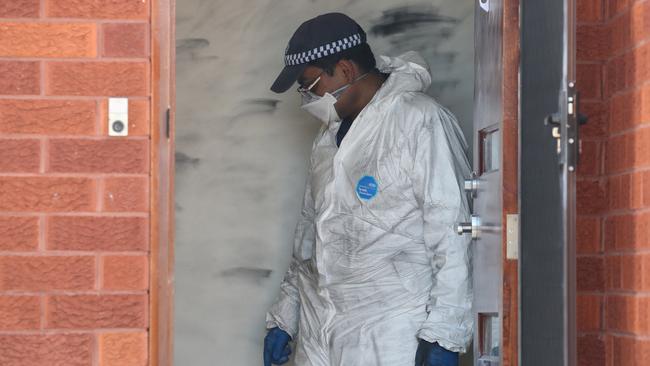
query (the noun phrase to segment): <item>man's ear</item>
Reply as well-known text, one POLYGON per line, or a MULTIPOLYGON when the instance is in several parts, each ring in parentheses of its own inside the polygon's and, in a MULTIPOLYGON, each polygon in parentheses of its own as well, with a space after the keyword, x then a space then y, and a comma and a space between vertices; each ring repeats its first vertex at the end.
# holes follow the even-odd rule
POLYGON ((345 59, 341 59, 338 64, 345 78, 347 83, 351 83, 356 77, 358 73, 358 71, 356 65, 352 61, 345 59))

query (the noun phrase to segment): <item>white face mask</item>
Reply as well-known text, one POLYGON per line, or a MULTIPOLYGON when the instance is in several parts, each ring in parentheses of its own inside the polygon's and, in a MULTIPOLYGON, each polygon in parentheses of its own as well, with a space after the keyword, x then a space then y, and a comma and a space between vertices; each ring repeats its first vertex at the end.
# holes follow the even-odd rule
POLYGON ((347 84, 336 90, 330 93, 326 93, 321 97, 311 93, 308 94, 309 98, 303 97, 301 108, 328 125, 334 122, 340 122, 341 120, 334 106, 343 92, 355 82, 369 74, 366 73, 356 78, 352 83, 347 84))
POLYGON ((339 122, 341 119, 338 114, 334 106, 337 101, 336 97, 329 93, 325 93, 325 95, 321 97, 318 97, 314 100, 305 104, 301 105, 301 108, 320 120, 324 123, 328 125, 334 122, 339 122))

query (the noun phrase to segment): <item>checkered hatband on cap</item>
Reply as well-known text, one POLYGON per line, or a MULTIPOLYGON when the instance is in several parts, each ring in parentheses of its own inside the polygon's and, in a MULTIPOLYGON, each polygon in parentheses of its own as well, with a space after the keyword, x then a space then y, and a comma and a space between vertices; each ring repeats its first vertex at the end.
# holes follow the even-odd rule
POLYGON ((285 55, 285 65, 288 66, 303 64, 326 56, 340 52, 358 45, 362 43, 362 36, 358 33, 339 40, 314 48, 314 49, 303 52, 285 55))

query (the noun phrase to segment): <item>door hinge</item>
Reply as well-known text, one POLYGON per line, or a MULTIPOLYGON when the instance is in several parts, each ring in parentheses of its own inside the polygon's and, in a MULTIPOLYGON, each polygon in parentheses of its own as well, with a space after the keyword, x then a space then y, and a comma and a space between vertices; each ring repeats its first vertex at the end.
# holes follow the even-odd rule
POLYGON ((171 115, 170 117, 171 112, 170 108, 167 108, 166 112, 166 116, 165 127, 166 138, 170 139, 170 121, 171 115))

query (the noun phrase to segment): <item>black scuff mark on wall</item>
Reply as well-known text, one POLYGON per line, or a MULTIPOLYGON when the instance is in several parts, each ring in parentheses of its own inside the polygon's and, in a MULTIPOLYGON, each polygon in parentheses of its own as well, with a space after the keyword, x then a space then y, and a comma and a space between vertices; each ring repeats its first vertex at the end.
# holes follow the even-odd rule
POLYGON ((201 49, 209 47, 210 43, 208 39, 202 38, 184 38, 176 41, 176 49, 177 53, 189 52, 194 50, 201 49))
POLYGON ((175 163, 178 170, 180 170, 191 167, 194 168, 198 166, 201 162, 201 158, 192 157, 183 152, 177 151, 175 154, 175 163))
POLYGON ((370 32, 378 36, 387 36, 403 32, 413 28, 419 27, 423 25, 434 24, 455 24, 460 21, 452 17, 442 15, 438 13, 437 9, 429 5, 419 5, 417 6, 403 6, 390 9, 384 11, 380 19, 371 27, 370 32))
POLYGON ((209 55, 203 54, 208 50, 210 45, 210 41, 205 38, 185 38, 176 40, 176 51, 177 59, 181 60, 186 59, 194 61, 202 61, 217 60, 219 57, 215 55, 209 55))
POLYGON ((273 114, 277 110, 278 106, 281 101, 279 99, 267 98, 255 98, 244 100, 240 103, 233 118, 233 121, 239 118, 254 114, 273 114))
POLYGON ((265 98, 259 98, 255 99, 251 99, 245 100, 242 103, 250 106, 257 106, 268 109, 269 110, 274 110, 280 102, 281 101, 277 99, 265 98))
POLYGON ((261 283, 264 279, 268 279, 272 273, 272 270, 263 268, 253 267, 234 267, 222 271, 214 277, 222 277, 228 279, 236 279, 261 283))
POLYGON ((443 50, 443 46, 456 32, 461 24, 461 19, 445 15, 437 8, 430 4, 400 6, 387 9, 383 11, 381 16, 371 22, 370 33, 387 40, 391 46, 391 55, 398 55, 408 51, 417 51, 428 62, 432 77, 432 84, 427 93, 435 97, 442 95, 449 89, 454 89, 460 84, 460 80, 448 76, 455 63, 458 53, 453 51, 443 50))

